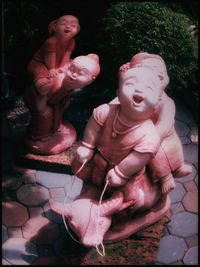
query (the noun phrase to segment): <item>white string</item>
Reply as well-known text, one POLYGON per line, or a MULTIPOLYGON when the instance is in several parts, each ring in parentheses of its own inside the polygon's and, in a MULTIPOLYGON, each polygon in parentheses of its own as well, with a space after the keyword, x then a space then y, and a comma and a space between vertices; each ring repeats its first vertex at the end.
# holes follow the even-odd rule
MULTIPOLYGON (((101 195, 100 198, 98 206, 97 223, 96 227, 97 239, 95 246, 97 251, 99 255, 104 256, 105 256, 105 250, 102 240, 98 245, 99 235, 99 227, 98 229, 99 224, 100 208, 101 202, 102 204, 102 199, 109 182, 107 180, 101 195), (103 252, 100 251, 98 247, 100 244, 103 252)), ((80 244, 83 244, 78 240, 71 234, 66 222, 64 215, 64 207, 66 203, 66 200, 68 197, 67 195, 64 200, 64 205, 62 211, 62 218, 66 229, 71 238, 76 242, 80 244)), ((75 180, 75 176, 80 172, 85 165, 87 161, 88 160, 85 160, 82 165, 74 175, 74 179, 73 181, 70 189, 71 189, 75 180)), ((66 194, 68 195, 68 193, 66 194)))
POLYGON ((105 256, 105 250, 102 240, 99 245, 98 243, 99 239, 99 224, 100 208, 100 204, 101 206, 103 196, 107 187, 109 182, 107 180, 101 195, 100 198, 98 206, 97 221, 96 229, 97 237, 96 246, 95 244, 96 248, 96 249, 99 254, 99 255, 104 256, 105 256), (102 249, 102 251, 101 253, 98 247, 100 245, 102 249))
MULTIPOLYGON (((67 191, 66 197, 64 199, 64 205, 62 211, 62 218, 66 229, 71 238, 76 242, 80 244, 83 244, 78 240, 71 234, 66 222, 64 214, 64 209, 66 202, 66 201, 68 197, 68 193, 67 191)), ((73 176, 73 181, 71 186, 70 189, 71 190, 75 180, 75 176, 81 171, 85 164, 86 164, 87 160, 84 160, 83 164, 81 166, 78 170, 73 176)))

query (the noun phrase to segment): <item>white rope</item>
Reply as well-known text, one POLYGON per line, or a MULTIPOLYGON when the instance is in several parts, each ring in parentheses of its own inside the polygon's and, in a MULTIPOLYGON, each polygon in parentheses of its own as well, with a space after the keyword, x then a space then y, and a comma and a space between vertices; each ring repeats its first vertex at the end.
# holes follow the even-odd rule
MULTIPOLYGON (((99 224, 100 210, 100 206, 102 202, 103 196, 107 187, 109 182, 107 180, 101 195, 100 198, 98 206, 97 223, 96 227, 97 239, 95 246, 97 251, 100 256, 105 256, 105 250, 102 240, 98 245, 99 237, 99 227, 98 229, 99 224), (102 252, 100 251, 98 247, 100 245, 102 249, 102 252)), ((66 203, 66 199, 68 198, 68 191, 67 194, 65 198, 64 199, 64 205, 62 211, 62 218, 66 229, 71 238, 76 242, 82 245, 82 243, 78 240, 71 234, 66 222, 64 214, 64 207, 66 203)), ((82 165, 74 175, 74 179, 70 188, 71 189, 73 185, 75 180, 75 176, 80 172, 85 165, 87 161, 88 160, 85 160, 82 165)))
POLYGON ((104 256, 105 256, 105 250, 102 240, 99 245, 98 243, 99 239, 99 222, 100 210, 100 206, 102 202, 102 199, 104 194, 109 182, 107 180, 101 195, 100 198, 98 206, 97 222, 96 229, 97 237, 96 246, 95 244, 96 248, 96 249, 99 254, 99 255, 104 256), (101 253, 98 247, 100 245, 102 249, 102 251, 101 253))
MULTIPOLYGON (((80 244, 83 244, 78 240, 71 234, 66 222, 64 214, 64 208, 66 203, 67 197, 68 199, 68 195, 69 189, 68 191, 65 198, 64 199, 64 205, 62 211, 62 218, 66 229, 71 238, 76 242, 80 244)), ((78 170, 73 176, 73 181, 71 185, 70 190, 71 191, 73 185, 75 180, 75 176, 80 172, 86 163, 87 162, 86 159, 78 170)))

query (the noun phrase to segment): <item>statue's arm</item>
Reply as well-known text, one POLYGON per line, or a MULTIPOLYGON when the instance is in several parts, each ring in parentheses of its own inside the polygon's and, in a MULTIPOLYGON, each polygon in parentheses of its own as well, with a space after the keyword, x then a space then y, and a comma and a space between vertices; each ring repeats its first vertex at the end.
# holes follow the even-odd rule
POLYGON ((44 60, 45 64, 49 71, 49 77, 53 77, 56 76, 57 73, 56 68, 56 39, 54 38, 50 38, 46 40, 44 47, 44 60))
POLYGON ((174 126, 175 120, 175 111, 176 113, 175 105, 174 101, 164 93, 163 102, 163 106, 161 110, 157 121, 155 124, 156 129, 159 134, 160 137, 162 141, 162 139, 167 136, 167 135, 170 130, 174 126))
POLYGON ((81 146, 79 146, 76 152, 76 159, 80 162, 82 163, 91 159, 94 153, 94 149, 96 146, 96 142, 98 138, 101 127, 96 121, 93 116, 89 119, 89 120, 86 127, 84 131, 84 135, 81 144, 81 146))
POLYGON ((115 187, 121 186, 127 183, 132 176, 142 170, 147 164, 150 160, 153 154, 149 153, 142 153, 135 151, 131 153, 121 161, 121 162, 108 172, 106 179, 109 181, 109 185, 115 187))

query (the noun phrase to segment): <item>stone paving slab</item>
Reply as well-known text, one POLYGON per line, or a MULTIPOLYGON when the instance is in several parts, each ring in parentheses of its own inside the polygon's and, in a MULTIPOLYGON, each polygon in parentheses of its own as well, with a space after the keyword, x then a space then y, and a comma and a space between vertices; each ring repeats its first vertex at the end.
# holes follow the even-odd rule
POLYGON ((22 180, 20 175, 16 173, 12 173, 7 175, 2 175, 2 190, 15 190, 19 188, 22 184, 22 180))
POLYGON ((187 145, 183 145, 183 148, 185 161, 192 163, 197 163, 198 161, 198 146, 194 144, 189 144, 187 145))
POLYGON ((50 244, 54 242, 59 236, 60 233, 58 225, 52 222, 51 222, 46 218, 42 216, 32 217, 27 223, 22 226, 22 230, 24 238, 25 238, 28 240, 29 240, 35 244, 50 244))
POLYGON ((170 233, 177 236, 185 238, 196 234, 198 233, 198 216, 192 213, 184 211, 184 212, 179 213, 174 215, 171 219, 171 220, 167 226, 169 230, 170 233))
POLYGON ((36 175, 36 182, 41 185, 49 189, 52 188, 59 188, 63 187, 67 184, 71 184, 73 179, 71 175, 64 174, 60 173, 54 173, 43 171, 38 171, 36 175))
POLYGON ((183 259, 184 264, 187 265, 198 265, 198 247, 196 246, 191 248, 186 252, 186 253, 183 259))
POLYGON ((45 188, 37 184, 33 185, 34 184, 25 184, 27 185, 23 185, 17 192, 17 197, 20 202, 28 206, 40 206, 46 203, 49 199, 49 191, 45 188))
POLYGON ((4 225, 2 225, 2 243, 4 243, 8 238, 8 231, 6 226, 4 225))
POLYGON ((184 197, 182 201, 184 207, 186 211, 194 213, 196 213, 197 215, 198 211, 198 192, 196 191, 189 191, 191 192, 187 192, 184 197))
POLYGON ((62 216, 54 213, 51 209, 48 203, 46 203, 43 208, 44 209, 44 213, 47 218, 51 221, 59 224, 63 223, 63 221, 62 216))
POLYGON ((170 191, 169 195, 170 197, 171 203, 175 203, 181 201, 183 199, 185 192, 186 192, 184 187, 181 183, 177 182, 175 182, 176 186, 174 190, 170 191))
POLYGON ((36 246, 32 243, 23 238, 9 238, 2 246, 2 257, 13 265, 30 265, 38 256, 38 254, 36 246))
POLYGON ((2 221, 5 226, 9 227, 20 226, 24 224, 28 219, 29 217, 28 212, 26 207, 19 203, 15 201, 16 202, 11 201, 13 202, 7 202, 3 203, 2 208, 2 221))
POLYGON ((23 238, 22 231, 21 227, 9 227, 8 230, 8 234, 9 238, 23 238))
POLYGON ((182 238, 171 235, 167 235, 169 236, 166 236, 161 239, 158 251, 157 261, 166 264, 172 264, 172 263, 182 259, 184 255, 187 250, 187 246, 184 239, 182 238), (173 247, 172 245, 173 243, 173 247))
POLYGON ((83 181, 77 177, 73 175, 72 178, 72 183, 70 184, 66 184, 64 188, 65 192, 67 197, 73 200, 80 195, 83 185, 83 181))

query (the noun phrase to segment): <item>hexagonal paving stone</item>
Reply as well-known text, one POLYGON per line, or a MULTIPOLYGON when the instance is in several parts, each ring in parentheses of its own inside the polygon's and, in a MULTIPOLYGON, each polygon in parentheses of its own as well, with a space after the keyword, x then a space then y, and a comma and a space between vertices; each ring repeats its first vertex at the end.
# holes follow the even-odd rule
POLYGON ((179 137, 182 136, 186 136, 190 131, 189 127, 183 122, 176 120, 175 123, 175 128, 177 133, 179 137))
POLYGON ((164 264, 170 264, 180 260, 182 260, 183 257, 187 249, 187 246, 183 238, 175 237, 177 236, 167 235, 169 236, 164 236, 160 241, 157 257, 157 261, 164 264))
POLYGON ((29 210, 30 217, 35 217, 41 215, 43 215, 43 209, 40 207, 30 207, 28 208, 29 210))
POLYGON ((198 233, 198 216, 194 214, 185 211, 180 213, 179 213, 172 216, 171 220, 168 224, 167 226, 169 230, 170 234, 171 234, 182 237, 188 237, 194 235, 198 233))
POLYGON ((10 263, 4 259, 2 259, 2 265, 11 265, 11 263, 10 263))
POLYGON ((187 192, 188 191, 193 191, 197 190, 197 187, 195 182, 193 181, 188 181, 190 182, 186 182, 185 181, 184 186, 187 192))
POLYGON ((24 238, 25 238, 36 244, 50 244, 56 240, 60 234, 58 225, 52 222, 51 222, 46 218, 42 216, 37 216, 28 220, 26 224, 22 226, 22 230, 24 238))
POLYGON ((198 213, 198 193, 196 189, 195 191, 193 191, 187 192, 182 201, 183 205, 187 211, 195 213, 198 213))
POLYGON ((22 238, 23 237, 22 234, 21 227, 10 227, 9 226, 8 231, 9 238, 22 238))
POLYGON ((176 202, 178 203, 171 204, 171 208, 172 212, 173 215, 181 212, 184 211, 184 208, 181 202, 176 202))
POLYGON ((65 196, 65 192, 64 188, 51 188, 53 189, 49 189, 50 194, 51 198, 61 197, 65 197, 66 195, 65 196))
POLYGON ((2 190, 15 190, 21 186, 22 184, 22 180, 20 175, 16 173, 12 173, 8 175, 2 175, 2 190))
POLYGON ((14 166, 14 169, 20 173, 22 177, 22 179, 25 184, 28 183, 35 183, 35 176, 37 171, 32 169, 30 169, 22 168, 18 166, 14 166))
POLYGON ((4 225, 2 225, 2 243, 4 243, 8 238, 8 234, 7 227, 4 225))
POLYGON ((182 183, 190 181, 192 181, 195 177, 197 173, 197 171, 195 167, 191 164, 190 164, 192 167, 192 173, 188 175, 183 177, 177 178, 175 180, 182 183))
POLYGON ((169 196, 172 204, 173 203, 181 201, 186 191, 185 192, 184 186, 180 183, 176 182, 176 186, 171 192, 170 190, 169 196))
POLYGON ((77 177, 75 175, 73 178, 73 181, 71 185, 69 184, 68 183, 65 187, 66 196, 73 200, 77 197, 79 196, 83 186, 83 181, 77 177))
POLYGON ((26 207, 19 203, 14 201, 10 202, 4 202, 2 205, 2 218, 3 224, 7 226, 8 227, 16 226, 20 226, 24 224, 28 219, 29 217, 28 212, 26 207))
POLYGON ((36 174, 37 170, 33 169, 29 169, 18 166, 14 164, 13 165, 13 169, 21 174, 22 175, 26 175, 24 176, 29 175, 27 176, 31 175, 36 174))
POLYGON ((198 265, 198 246, 197 246, 190 248, 185 255, 183 259, 184 264, 187 265, 198 265))
POLYGON ((183 145, 186 144, 190 144, 191 143, 190 139, 186 136, 180 136, 180 138, 179 136, 180 140, 183 145))
POLYGON ((59 224, 64 222, 63 221, 63 220, 61 215, 59 215, 52 211, 49 205, 49 203, 46 203, 43 208, 44 209, 44 213, 45 215, 49 220, 59 224))
POLYGON ((183 145, 183 147, 184 157, 185 161, 192 163, 194 163, 198 162, 198 145, 193 144, 189 144, 187 145, 183 145))
POLYGON ((33 261, 37 259, 38 255, 36 246, 32 243, 22 238, 9 238, 2 246, 2 254, 3 258, 9 262, 13 265, 30 265, 33 261))
POLYGON ((38 183, 46 187, 47 188, 52 188, 63 187, 67 184, 72 182, 72 176, 67 174, 56 173, 43 171, 37 171, 36 175, 36 179, 37 183, 38 183))
POLYGON ((47 189, 42 186, 36 184, 36 185, 31 184, 27 184, 23 186, 17 191, 17 197, 19 201, 28 206, 40 206, 44 204, 48 201, 49 197, 49 193, 47 189))
POLYGON ((194 235, 192 236, 191 236, 187 238, 185 238, 185 240, 189 248, 196 246, 198 246, 198 235, 194 235))

